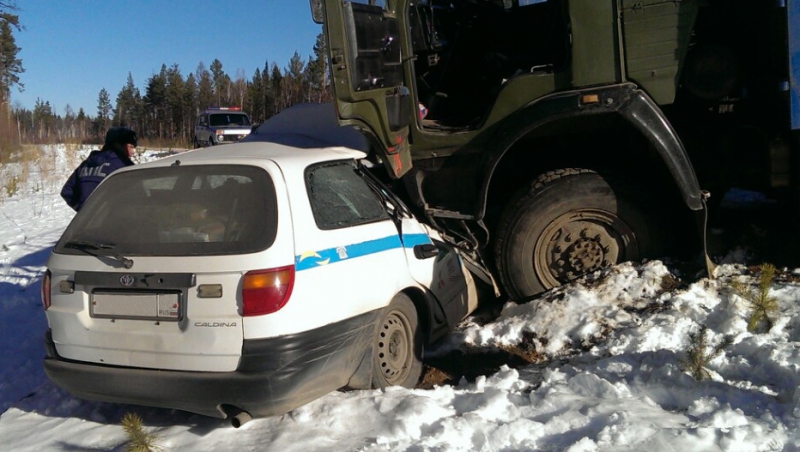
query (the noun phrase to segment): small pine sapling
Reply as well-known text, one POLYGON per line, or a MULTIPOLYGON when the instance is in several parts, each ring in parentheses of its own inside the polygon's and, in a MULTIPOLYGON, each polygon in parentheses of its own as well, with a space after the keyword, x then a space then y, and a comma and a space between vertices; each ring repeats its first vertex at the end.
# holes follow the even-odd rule
POLYGON ((735 279, 731 284, 732 289, 740 296, 745 299, 751 311, 750 317, 748 319, 748 331, 755 332, 762 324, 766 326, 766 331, 770 330, 774 323, 773 316, 779 312, 779 305, 777 299, 769 295, 770 289, 776 273, 776 268, 771 264, 764 263, 760 267, 760 272, 758 286, 754 287, 735 279))
POLYGON ((128 440, 125 450, 127 452, 158 452, 163 449, 154 443, 159 438, 155 434, 148 432, 144 429, 142 418, 134 413, 126 413, 122 420, 122 425, 128 440))
POLYGON ((690 373, 692 377, 699 381, 712 378, 707 368, 708 364, 724 350, 731 342, 731 338, 726 338, 714 347, 710 347, 708 343, 708 330, 707 326, 703 325, 698 332, 690 333, 689 338, 689 347, 686 353, 686 358, 681 360, 684 370, 690 373))

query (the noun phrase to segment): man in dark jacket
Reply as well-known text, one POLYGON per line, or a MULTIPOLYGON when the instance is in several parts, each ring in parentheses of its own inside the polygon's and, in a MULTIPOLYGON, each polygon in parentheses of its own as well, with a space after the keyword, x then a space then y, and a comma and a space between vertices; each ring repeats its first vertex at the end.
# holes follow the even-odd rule
POLYGON ((101 181, 115 170, 134 164, 131 159, 137 143, 137 134, 132 130, 125 127, 114 127, 107 131, 104 145, 101 150, 92 151, 88 157, 84 160, 72 174, 61 191, 61 195, 68 205, 78 212, 87 199, 101 181))

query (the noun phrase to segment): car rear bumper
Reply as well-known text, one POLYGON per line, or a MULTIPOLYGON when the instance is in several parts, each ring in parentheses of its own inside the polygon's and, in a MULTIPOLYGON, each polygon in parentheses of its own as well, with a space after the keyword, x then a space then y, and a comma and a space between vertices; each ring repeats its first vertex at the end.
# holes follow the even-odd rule
POLYGON ((347 385, 361 362, 372 339, 379 310, 303 333, 258 340, 245 340, 238 370, 233 372, 191 372, 111 366, 67 360, 58 356, 51 332, 47 332, 45 342, 47 353, 44 364, 47 376, 56 384, 79 398, 108 402, 133 404, 183 410, 223 419, 238 408, 256 416, 270 416, 284 413, 347 385))

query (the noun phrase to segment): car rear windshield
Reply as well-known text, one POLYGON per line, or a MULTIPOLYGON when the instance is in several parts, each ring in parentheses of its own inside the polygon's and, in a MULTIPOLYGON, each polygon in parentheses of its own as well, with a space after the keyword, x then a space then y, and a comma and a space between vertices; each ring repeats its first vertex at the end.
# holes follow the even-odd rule
POLYGON ((268 173, 263 168, 241 165, 213 165, 191 166, 187 165, 144 169, 112 174, 94 192, 63 234, 55 249, 57 253, 80 254, 72 245, 82 242, 112 247, 114 252, 125 255, 141 255, 164 256, 242 254, 260 251, 269 248, 275 240, 277 228, 277 205, 274 185, 268 173))
POLYGON ((248 116, 244 114, 226 113, 221 113, 217 114, 210 114, 210 126, 250 126, 250 122, 248 116))

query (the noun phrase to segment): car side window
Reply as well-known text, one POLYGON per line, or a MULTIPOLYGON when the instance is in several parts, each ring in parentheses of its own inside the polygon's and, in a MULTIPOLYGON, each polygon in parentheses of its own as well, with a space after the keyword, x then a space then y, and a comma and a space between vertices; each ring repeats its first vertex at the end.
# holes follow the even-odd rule
POLYGON ((320 229, 329 230, 382 220, 389 217, 383 203, 362 177, 357 173, 355 164, 351 161, 346 161, 313 166, 306 171, 306 183, 312 210, 317 225, 320 229))

